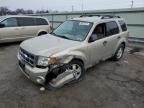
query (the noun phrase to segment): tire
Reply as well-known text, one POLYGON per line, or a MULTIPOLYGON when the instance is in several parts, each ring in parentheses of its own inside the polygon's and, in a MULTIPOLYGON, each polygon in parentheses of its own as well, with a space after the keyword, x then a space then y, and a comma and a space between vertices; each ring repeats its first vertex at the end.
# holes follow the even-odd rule
POLYGON ((112 57, 112 60, 116 61, 120 60, 123 56, 124 50, 125 50, 125 46, 122 44, 121 44, 116 51, 115 55, 112 57))
POLYGON ((77 60, 72 60, 66 67, 66 69, 73 71, 74 71, 75 80, 79 80, 84 76, 85 68, 84 70, 84 65, 81 61, 77 60))
POLYGON ((39 36, 47 34, 46 32, 41 32, 37 35, 39 36))

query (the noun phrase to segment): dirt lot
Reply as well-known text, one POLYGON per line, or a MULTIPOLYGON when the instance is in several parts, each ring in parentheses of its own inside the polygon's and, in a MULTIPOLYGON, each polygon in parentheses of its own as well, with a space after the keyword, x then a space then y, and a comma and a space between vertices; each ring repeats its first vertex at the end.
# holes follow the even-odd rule
POLYGON ((17 42, 16 44, 6 45, 0 46, 0 108, 144 108, 144 56, 134 54, 130 54, 126 51, 124 56, 122 60, 118 62, 109 61, 103 62, 88 70, 83 80, 78 83, 73 84, 69 86, 64 87, 55 91, 48 91, 42 92, 39 90, 39 86, 35 84, 30 81, 22 74, 18 68, 16 55, 17 53, 19 44, 17 42))

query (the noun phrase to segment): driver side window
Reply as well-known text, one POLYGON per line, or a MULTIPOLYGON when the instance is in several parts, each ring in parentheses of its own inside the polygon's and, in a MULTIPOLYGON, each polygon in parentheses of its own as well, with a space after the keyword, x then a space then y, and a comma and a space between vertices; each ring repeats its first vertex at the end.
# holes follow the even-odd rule
POLYGON ((105 37, 105 33, 106 29, 105 23, 100 23, 102 24, 98 24, 95 28, 89 40, 89 42, 93 42, 97 40, 105 37))
POLYGON ((17 22, 16 18, 9 18, 0 23, 3 24, 4 24, 6 28, 7 27, 16 27, 17 26, 17 22))

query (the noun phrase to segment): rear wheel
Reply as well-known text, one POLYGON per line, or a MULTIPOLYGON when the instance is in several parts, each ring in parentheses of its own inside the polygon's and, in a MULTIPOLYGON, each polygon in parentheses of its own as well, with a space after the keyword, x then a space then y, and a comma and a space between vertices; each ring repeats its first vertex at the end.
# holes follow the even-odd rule
POLYGON ((123 44, 121 44, 118 48, 115 54, 112 58, 112 59, 116 61, 120 60, 123 56, 124 50, 125 48, 123 44))

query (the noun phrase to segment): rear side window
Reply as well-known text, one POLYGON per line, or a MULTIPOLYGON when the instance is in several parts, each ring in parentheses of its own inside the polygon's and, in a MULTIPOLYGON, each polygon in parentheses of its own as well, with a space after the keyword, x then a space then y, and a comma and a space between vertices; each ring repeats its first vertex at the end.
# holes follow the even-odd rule
POLYGON ((111 22, 107 22, 106 25, 106 36, 109 36, 114 35, 119 33, 119 29, 117 23, 113 21, 111 22))
POLYGON ((122 31, 127 31, 127 27, 125 22, 122 20, 120 21, 119 22, 119 23, 122 29, 122 31))
POLYGON ((19 26, 35 26, 35 19, 33 18, 18 18, 18 22, 19 26))
POLYGON ((9 18, 5 20, 1 22, 1 23, 5 25, 5 27, 16 27, 17 25, 17 19, 15 18, 9 18))
POLYGON ((36 25, 48 25, 48 22, 44 19, 40 18, 36 18, 36 25))

